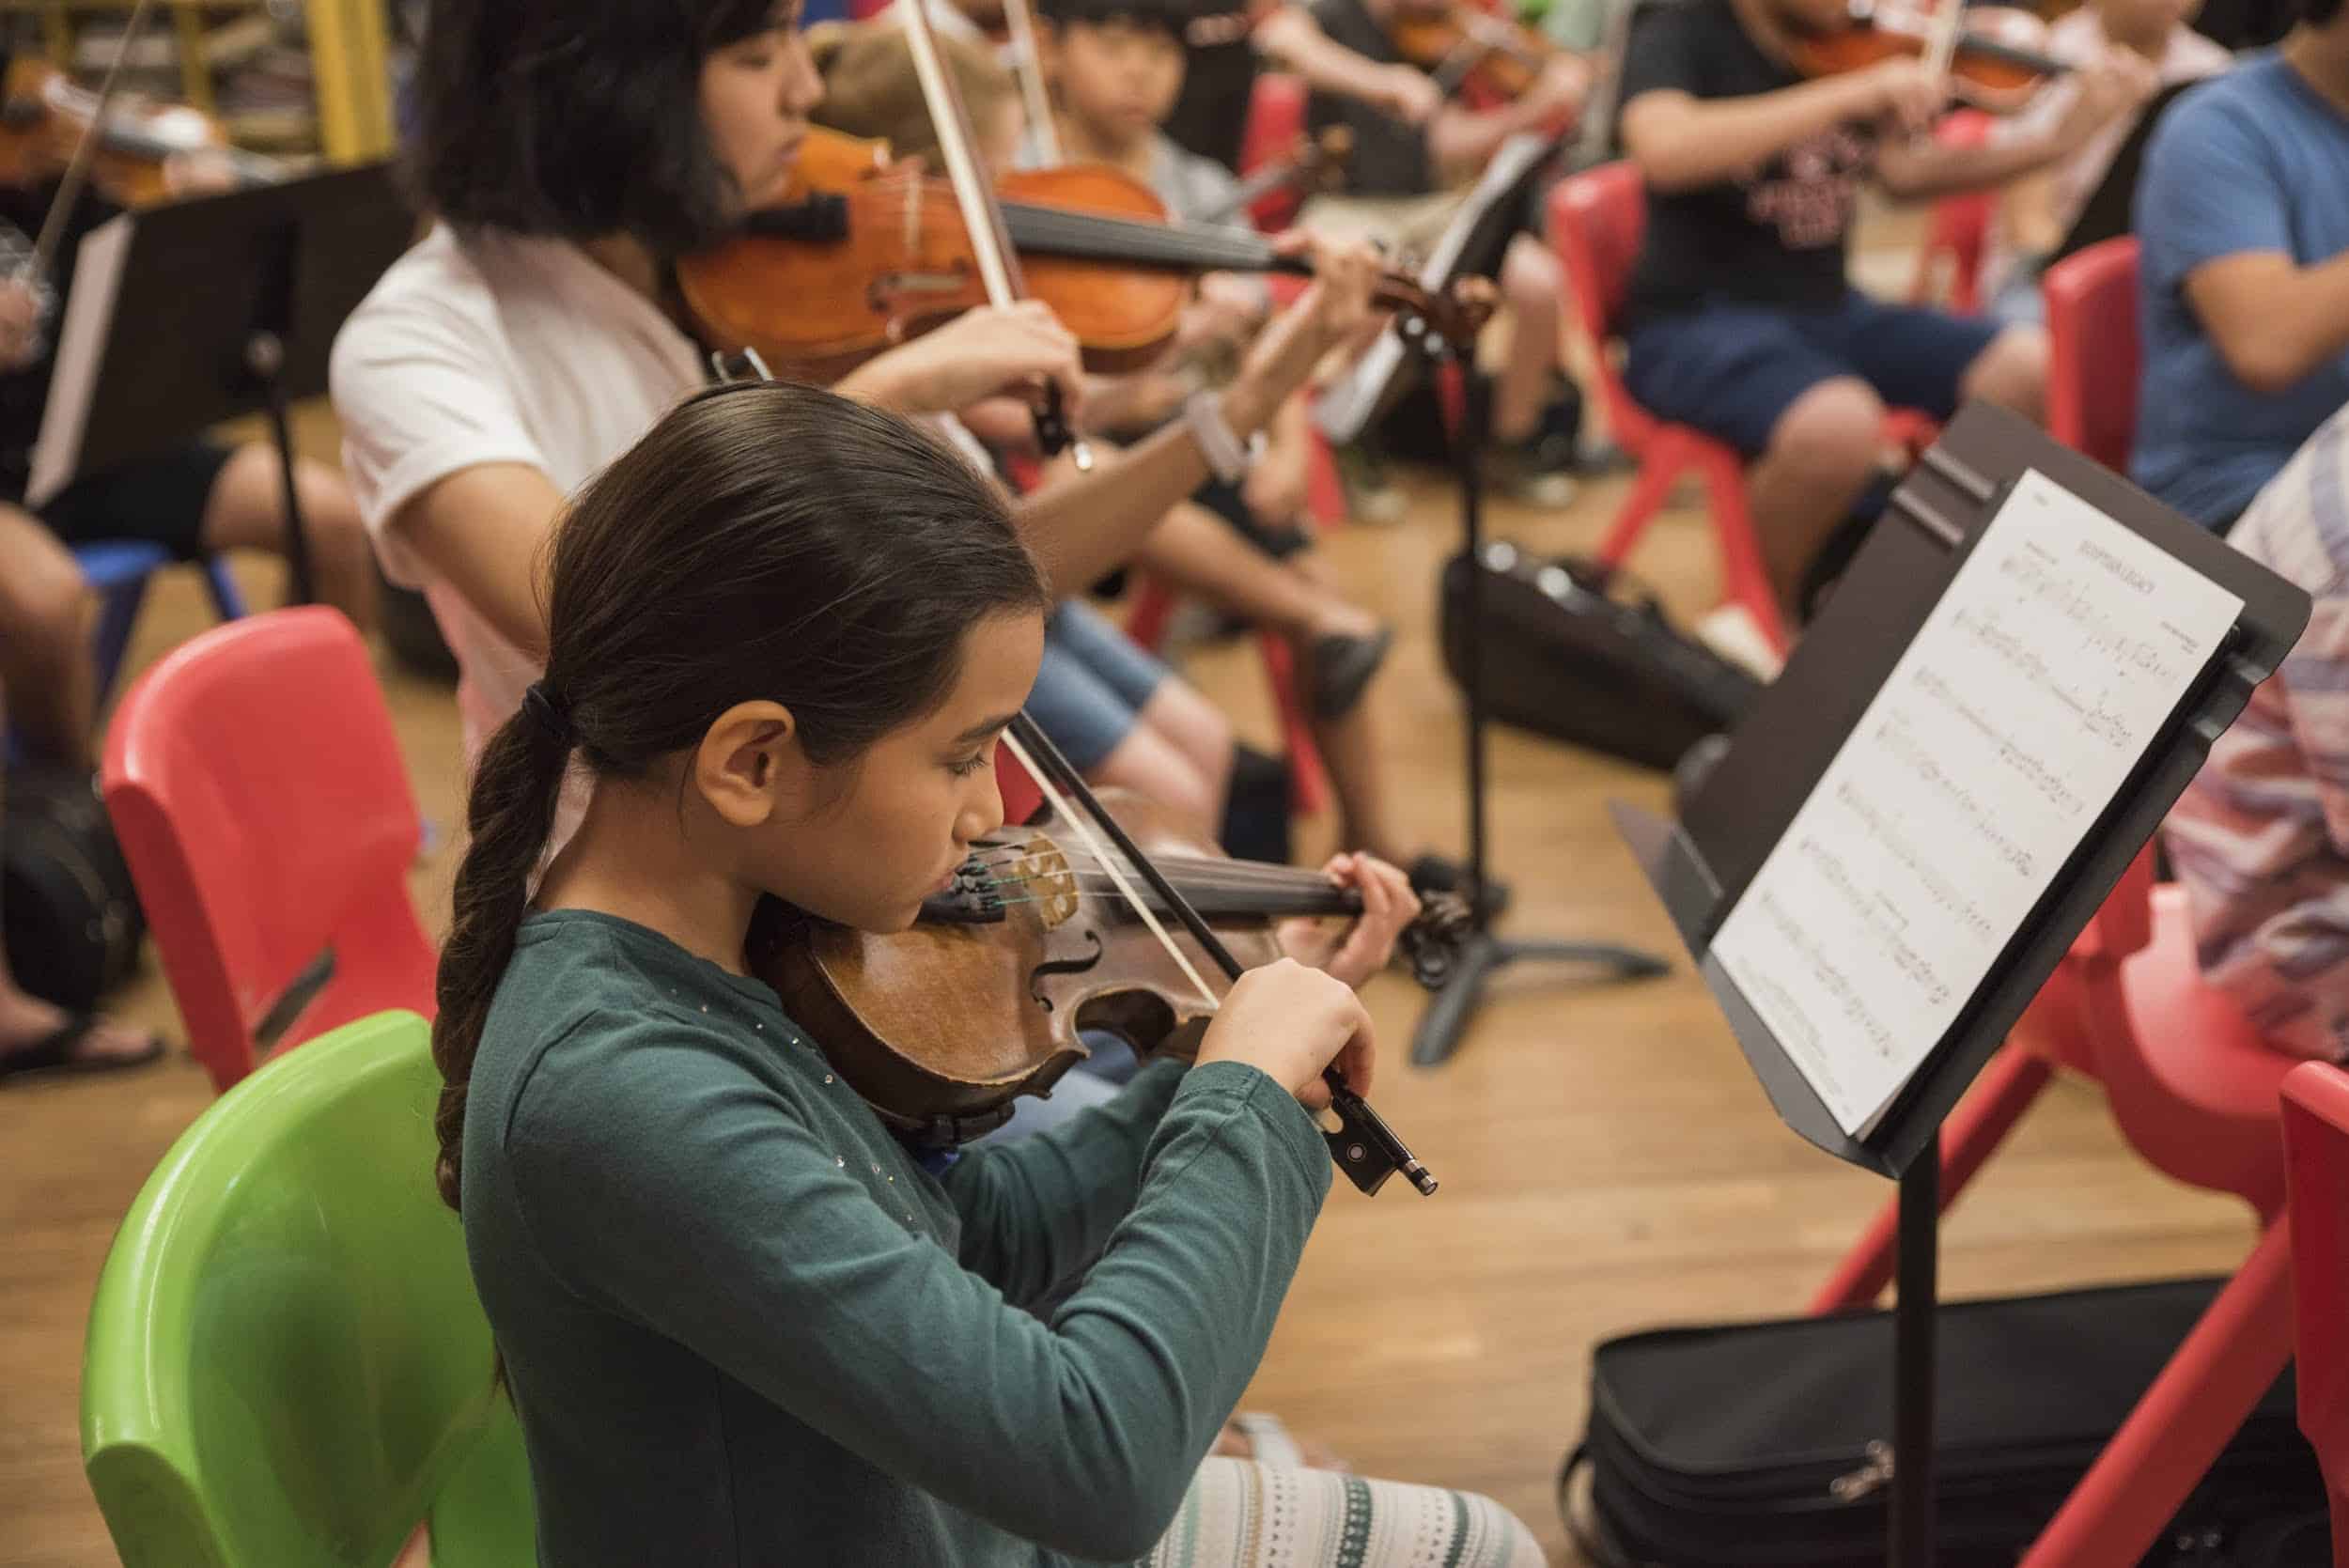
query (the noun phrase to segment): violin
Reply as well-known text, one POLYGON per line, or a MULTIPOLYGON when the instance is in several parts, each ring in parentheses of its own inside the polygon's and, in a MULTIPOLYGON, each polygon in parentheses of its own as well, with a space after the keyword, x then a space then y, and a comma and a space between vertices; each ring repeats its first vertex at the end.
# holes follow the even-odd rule
MULTIPOLYGON (((678 259, 677 288, 708 346, 730 354, 749 349, 804 379, 827 380, 990 298, 957 194, 944 179, 876 163, 875 146, 812 128, 802 151, 805 197, 750 216, 739 235, 716 250, 678 259)), ((1196 275, 1210 271, 1311 273, 1308 261, 1281 255, 1262 237, 1229 226, 1177 225, 1148 185, 1110 164, 1071 164, 1006 175, 993 187, 1005 234, 1023 269, 1025 296, 1042 300, 1079 339, 1088 369, 1113 375, 1154 363, 1174 336, 1196 275)), ((1407 330, 1434 331, 1452 343, 1470 342, 1491 308, 1489 291, 1460 287, 1440 296, 1392 272, 1376 290, 1379 304, 1404 314, 1407 330)))
POLYGON ((29 187, 65 172, 84 137, 90 138, 89 180, 115 204, 132 209, 157 205, 178 196, 167 169, 173 159, 194 154, 221 160, 241 183, 268 183, 285 177, 278 163, 233 148, 220 124, 191 105, 111 103, 101 113, 99 93, 76 85, 54 66, 35 58, 12 60, 0 88, 0 179, 29 187))
POLYGON ((34 58, 11 59, 0 85, 0 177, 23 188, 38 185, 54 174, 58 182, 36 239, 27 241, 9 225, 0 223, 0 274, 31 293, 34 318, 21 349, 37 354, 45 348, 48 326, 59 303, 50 272, 82 190, 93 178, 118 205, 136 208, 177 198, 171 161, 186 154, 201 154, 223 161, 233 178, 251 180, 281 178, 274 163, 232 150, 222 129, 199 112, 182 104, 117 109, 115 96, 123 63, 155 0, 135 0, 100 88, 94 94, 72 84, 60 70, 34 58))
MULTIPOLYGON (((1359 912, 1360 894, 1311 871, 1230 860, 1175 829, 1152 805, 1116 791, 1093 795, 1023 715, 1006 743, 1035 776, 1051 806, 1034 825, 1001 830, 977 845, 947 892, 933 897, 909 931, 884 936, 825 925, 754 944, 751 967, 824 1046, 829 1062, 889 1125, 916 1142, 950 1147, 1002 1125, 1019 1094, 1043 1094, 1088 1053, 1080 1032, 1105 1030, 1144 1053, 1193 1054, 1218 1001, 1198 971, 1226 965, 1228 977, 1283 955, 1270 924, 1276 918, 1359 912), (1082 793, 1083 810, 1099 813, 1097 834, 1050 779, 1082 793), (1186 928, 1190 940, 1164 932, 1170 914, 1186 928)), ((1343 1126, 1324 1132, 1338 1165, 1367 1193, 1398 1170, 1426 1193, 1436 1186, 1416 1158, 1332 1072, 1333 1109, 1343 1126)), ((1447 894, 1429 901, 1400 942, 1423 985, 1439 985, 1471 924, 1465 900, 1447 894)))
POLYGON ((1389 39, 1404 60, 1429 72, 1447 97, 1460 91, 1489 101, 1510 101, 1525 94, 1551 58, 1564 52, 1563 47, 1537 30, 1483 9, 1471 0, 1456 0, 1447 10, 1434 16, 1399 10, 1386 25, 1389 39))
POLYGON ((1948 10, 1937 14, 1896 0, 1853 0, 1844 27, 1798 37, 1790 49, 1790 62, 1806 76, 1821 77, 1867 69, 1892 57, 1918 57, 1932 62, 1937 30, 1951 30, 1944 65, 1954 99, 1991 113, 2012 113, 2021 108, 2041 85, 2072 70, 2069 65, 2046 54, 2046 25, 2031 13, 2004 6, 1964 6, 1960 21, 1955 0, 1942 0, 1948 10))

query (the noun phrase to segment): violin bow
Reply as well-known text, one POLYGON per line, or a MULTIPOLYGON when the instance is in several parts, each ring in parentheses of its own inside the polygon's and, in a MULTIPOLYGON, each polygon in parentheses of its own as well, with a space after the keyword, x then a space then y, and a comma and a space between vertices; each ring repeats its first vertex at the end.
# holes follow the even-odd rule
MULTIPOLYGON (((975 152, 976 138, 957 85, 943 65, 924 0, 910 0, 901 8, 909 48, 940 145, 940 153, 964 221, 983 284, 992 305, 1004 309, 1025 296, 1024 279, 991 185, 980 168, 975 152)), ((1070 449, 1080 471, 1090 471, 1094 463, 1089 447, 1068 427, 1058 385, 1048 380, 1034 419, 1040 447, 1048 456, 1070 449)))
POLYGON ((136 0, 98 92, 96 105, 88 122, 80 134, 56 194, 45 214, 31 253, 22 264, 16 275, 20 280, 45 274, 61 241, 66 220, 78 203, 121 70, 131 48, 152 8, 153 0, 136 0))
POLYGON ((1028 124, 1030 144, 1043 166, 1057 166, 1065 161, 1044 84, 1035 25, 1029 0, 1003 0, 1003 8, 1013 55, 1012 70, 1019 89, 1028 124))
MULTIPOLYGON (((1015 717, 1003 738, 1004 746, 1030 774, 1059 820, 1066 823, 1212 1011, 1220 1000, 1128 878, 1119 860, 1133 870, 1231 981, 1237 981, 1245 970, 1193 908, 1102 805, 1065 755, 1024 710, 1015 717), (1096 827, 1116 846, 1113 857, 1096 835, 1096 827)), ((1336 1165, 1364 1194, 1375 1194, 1391 1174, 1400 1172, 1423 1196, 1434 1194, 1439 1184, 1388 1126, 1330 1065, 1322 1072, 1340 1127, 1320 1129, 1336 1165)))
POLYGON ((1953 62, 1956 46, 1963 25, 1966 0, 1937 0, 1925 43, 1922 62, 1935 79, 1946 84, 1953 62))

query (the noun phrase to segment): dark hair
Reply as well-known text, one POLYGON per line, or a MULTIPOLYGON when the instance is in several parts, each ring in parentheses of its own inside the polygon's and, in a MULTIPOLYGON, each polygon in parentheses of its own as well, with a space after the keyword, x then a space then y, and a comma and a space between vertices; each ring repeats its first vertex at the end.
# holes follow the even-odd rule
POLYGON ((698 112, 700 71, 708 54, 776 25, 776 0, 432 0, 415 69, 417 129, 407 173, 420 204, 450 223, 578 240, 625 230, 661 256, 705 247, 724 234, 740 202, 732 179, 710 147, 698 112))
POLYGON ((996 490, 961 458, 903 419, 806 386, 773 381, 717 389, 683 403, 582 491, 553 535, 543 712, 530 702, 491 737, 476 763, 467 808, 471 841, 455 879, 453 922, 438 965, 433 1054, 444 1081, 437 1114, 439 1190, 457 1207, 468 1079, 494 993, 511 955, 573 752, 596 776, 646 778, 661 760, 695 746, 723 711, 745 701, 772 699, 792 709, 801 746, 819 765, 848 762, 880 737, 933 710, 957 680, 964 631, 990 615, 1045 608, 1048 590, 996 490))
POLYGON ((1078 24, 1099 26, 1121 23, 1140 29, 1163 33, 1180 44, 1186 41, 1190 26, 1203 12, 1199 0, 1039 0, 1039 12, 1056 26, 1078 24))
POLYGON ((2341 13, 2343 0, 2297 0, 2297 18, 2302 23, 2318 28, 2327 25, 2341 13))

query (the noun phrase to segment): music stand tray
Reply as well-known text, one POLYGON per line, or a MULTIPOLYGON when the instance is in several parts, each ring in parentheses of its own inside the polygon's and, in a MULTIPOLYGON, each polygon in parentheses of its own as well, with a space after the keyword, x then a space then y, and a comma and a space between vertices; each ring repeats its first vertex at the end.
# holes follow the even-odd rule
POLYGON ((1674 824, 1619 801, 1610 807, 1619 830, 1669 913, 1775 1110, 1798 1135, 1838 1158, 1901 1181, 1895 1486, 1890 1563, 1916 1568, 1932 1561, 1932 1344, 1938 1129, 2201 766, 2212 745, 2299 637, 2311 611, 2307 594, 2005 410, 1969 405, 1905 480, 1826 607, 1674 824), (2231 630, 2069 854, 1950 1025, 1873 1124, 1852 1137, 1711 949, 1716 935, 1860 721, 2017 481, 2032 469, 2242 603, 2231 630))

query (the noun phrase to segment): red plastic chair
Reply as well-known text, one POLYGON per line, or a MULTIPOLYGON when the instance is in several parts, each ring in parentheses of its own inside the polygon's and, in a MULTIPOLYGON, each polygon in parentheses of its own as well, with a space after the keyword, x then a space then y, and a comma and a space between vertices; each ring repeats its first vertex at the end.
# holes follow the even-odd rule
MULTIPOLYGON (((1991 225, 1995 217, 1999 196, 1995 188, 1939 198, 1933 206, 1911 291, 1911 303, 1927 305, 1940 296, 1937 287, 1942 262, 1948 262, 1947 308, 1961 314, 1974 314, 1981 308, 1980 277, 1991 225)), ((1987 113, 1964 109, 1945 116, 1936 130, 1936 141, 1953 147, 1980 147, 1987 141, 1994 122, 1987 113)))
POLYGON ((201 633, 147 671, 121 700, 108 736, 101 773, 102 794, 198 1060, 224 1091, 256 1067, 257 1027, 322 953, 332 953, 333 973, 275 1036, 280 1049, 357 1018, 398 1007, 432 1016, 435 955, 408 894, 406 875, 419 846, 420 822, 389 715, 361 637, 337 612, 317 606, 252 616, 201 633))
MULTIPOLYGON (((1237 168, 1243 178, 1292 151, 1305 129, 1310 91, 1301 78, 1286 72, 1262 71, 1253 81, 1237 168)), ((1301 196, 1291 187, 1265 193, 1248 209, 1251 219, 1258 228, 1272 233, 1291 225, 1301 204, 1301 196)))
POLYGON ((2051 352, 2047 396, 2049 433, 2117 473, 2127 471, 2137 417, 2140 358, 2137 303, 2139 242, 2134 236, 2121 236, 2089 246, 2049 268, 2042 279, 2051 352))
POLYGON ((2153 891, 2153 939, 2122 971, 2124 1009, 2089 1013, 2098 1069, 2123 1136, 2148 1162, 2175 1180, 2244 1198, 2263 1222, 2260 1239, 2026 1556, 2020 1568, 2077 1568, 2138 1562, 2282 1370, 2293 1352, 2293 1312, 2279 1094, 2297 1059, 2268 1048, 2230 999, 2201 978, 2183 889, 2170 884, 2153 891))
POLYGON ((2287 1074, 2282 1090, 2283 1140, 2287 1168, 2288 1207, 2295 1303, 2298 1421, 2318 1453, 2328 1491, 2336 1568, 2349 1568, 2349 1338, 2342 1333, 2343 1312, 2349 1310, 2349 1074, 2327 1063, 2306 1063, 2287 1074))
MULTIPOLYGON (((1743 607, 1773 646, 1783 651, 1789 639, 1769 584, 1744 487, 1744 459, 1731 447, 1685 426, 1657 421, 1628 396, 1610 353, 1615 318, 1644 235, 1644 194, 1637 169, 1618 161, 1558 182, 1550 196, 1551 241, 1567 270, 1583 329, 1591 340, 1601 396, 1614 438, 1641 464, 1634 485, 1596 551, 1608 566, 1624 565, 1684 474, 1694 470, 1704 485, 1720 555, 1723 599, 1743 607)), ((1911 411, 1892 411, 1887 418, 1887 437, 1913 448, 1930 440, 1931 424, 1911 411)))
MULTIPOLYGON (((1310 92, 1301 78, 1285 72, 1263 71, 1253 81, 1238 168, 1243 179, 1291 151, 1305 129, 1310 92)), ((1346 520, 1346 497, 1332 453, 1317 428, 1311 435, 1307 502, 1308 512, 1321 524, 1332 527, 1346 520)), ((1302 202, 1295 189, 1268 192, 1248 209, 1252 223, 1263 233, 1276 233, 1293 224, 1302 202)), ((1276 300, 1285 304, 1305 287, 1305 279, 1268 277, 1276 300)))

